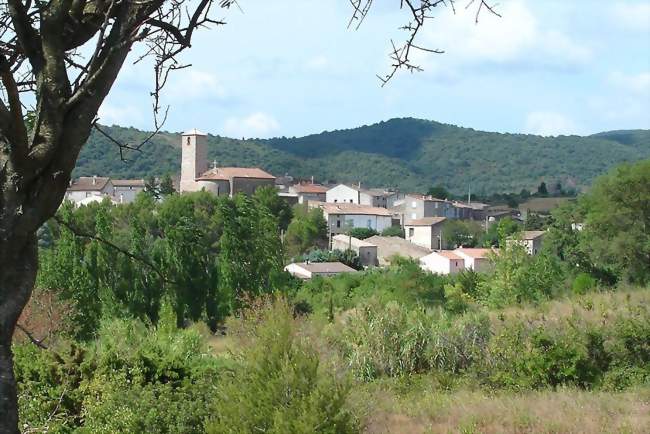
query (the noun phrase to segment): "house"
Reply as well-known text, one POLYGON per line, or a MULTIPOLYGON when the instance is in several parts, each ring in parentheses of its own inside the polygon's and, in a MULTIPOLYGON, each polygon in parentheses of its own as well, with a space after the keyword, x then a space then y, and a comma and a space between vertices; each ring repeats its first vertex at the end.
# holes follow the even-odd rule
POLYGON ((388 208, 396 199, 400 193, 382 189, 363 189, 360 185, 356 186, 352 186, 344 184, 339 184, 327 190, 325 201, 329 203, 349 203, 368 206, 388 208))
POLYGON ((368 228, 380 233, 384 230, 392 226, 392 214, 385 208, 365 206, 352 203, 335 203, 309 202, 308 206, 312 208, 317 207, 322 209, 324 218, 327 222, 329 234, 336 234, 345 233, 351 229, 356 228, 368 228))
POLYGON ((490 258, 492 254, 495 254, 499 251, 487 248, 458 248, 453 251, 453 253, 464 260, 464 267, 478 272, 487 272, 492 268, 492 264, 490 258))
POLYGON ((81 177, 75 180, 71 181, 65 195, 65 199, 77 203, 86 198, 93 196, 112 196, 114 189, 110 178, 106 177, 93 176, 91 177, 81 177))
POLYGON ((275 177, 259 168, 223 167, 218 167, 215 162, 212 169, 208 169, 207 156, 207 135, 194 129, 182 134, 182 144, 180 193, 205 190, 218 195, 227 195, 232 196, 238 193, 253 194, 256 189, 263 186, 275 186, 275 177))
POLYGON ((298 184, 290 186, 288 190, 290 194, 297 194, 297 203, 303 204, 311 201, 326 202, 326 195, 329 188, 318 184, 298 184))
POLYGON ((111 180, 113 187, 112 197, 120 204, 133 202, 138 193, 145 190, 145 181, 142 179, 138 179, 134 180, 111 180))
POLYGON ((365 239, 364 241, 373 245, 377 246, 377 263, 381 266, 390 265, 392 257, 397 256, 418 260, 423 257, 431 253, 431 250, 417 245, 399 237, 394 237, 375 236, 365 239))
POLYGON ((347 273, 356 272, 356 270, 340 262, 324 262, 320 263, 308 262, 304 262, 300 263, 293 263, 288 265, 283 269, 293 276, 298 278, 307 280, 316 276, 327 277, 334 276, 343 273, 347 273))
POLYGON ((545 231, 524 231, 510 237, 507 241, 507 245, 517 244, 523 245, 526 251, 530 255, 537 255, 541 250, 545 231))
POLYGON ((454 252, 446 250, 439 250, 433 252, 426 256, 420 258, 420 265, 423 270, 434 273, 446 275, 449 274, 455 274, 465 269, 465 260, 454 252))
POLYGON ((406 194, 403 200, 396 201, 392 211, 399 216, 401 223, 405 225, 414 220, 430 217, 444 217, 450 219, 459 219, 461 214, 453 202, 424 195, 418 194, 406 194))
POLYGON ((350 250, 354 251, 359 257, 361 265, 365 267, 370 267, 378 265, 377 246, 364 240, 342 234, 339 234, 332 237, 332 243, 331 250, 339 250, 343 251, 350 250))
POLYGON ((404 225, 405 239, 413 243, 426 248, 431 249, 441 248, 442 244, 442 225, 447 219, 444 217, 426 217, 424 218, 412 220, 404 225))

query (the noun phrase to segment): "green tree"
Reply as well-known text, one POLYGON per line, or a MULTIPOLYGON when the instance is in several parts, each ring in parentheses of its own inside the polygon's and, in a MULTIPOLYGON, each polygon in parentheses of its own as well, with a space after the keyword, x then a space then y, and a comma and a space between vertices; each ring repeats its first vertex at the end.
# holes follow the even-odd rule
POLYGON ((404 231, 401 226, 392 226, 388 228, 387 228, 382 231, 381 235, 386 237, 391 236, 399 237, 404 238, 405 236, 404 231))
POLYGON ((580 199, 580 205, 584 211, 584 230, 580 234, 580 246, 595 266, 609 271, 619 278, 643 284, 650 281, 650 196, 650 159, 633 164, 624 164, 597 180, 590 192, 580 199))
POLYGON ((435 198, 443 199, 450 198, 450 194, 447 189, 443 186, 439 184, 430 188, 429 189, 426 194, 435 198))
POLYGON ((355 238, 361 239, 365 239, 379 234, 375 230, 368 228, 358 227, 360 228, 352 228, 352 229, 348 231, 348 234, 355 238))
POLYGON ((541 182, 539 186, 538 185, 537 194, 539 196, 544 197, 548 196, 548 192, 547 187, 545 182, 541 182))
POLYGON ((176 193, 174 186, 173 181, 170 175, 166 174, 161 180, 158 188, 160 196, 165 197, 176 193))
POLYGON ((294 207, 294 216, 288 227, 285 238, 285 245, 288 256, 293 256, 305 253, 310 249, 316 247, 325 247, 327 242, 327 224, 323 216, 322 210, 317 208, 309 209, 301 204, 294 207))
POLYGON ((276 188, 272 186, 265 186, 255 190, 253 197, 254 201, 260 205, 266 207, 271 214, 277 219, 280 230, 286 231, 293 215, 293 212, 287 201, 279 196, 276 188))

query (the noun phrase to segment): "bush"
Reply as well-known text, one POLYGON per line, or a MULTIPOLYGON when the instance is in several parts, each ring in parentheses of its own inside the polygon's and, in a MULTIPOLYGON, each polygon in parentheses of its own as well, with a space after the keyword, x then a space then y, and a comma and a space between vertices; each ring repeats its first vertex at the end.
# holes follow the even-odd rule
POLYGON ((387 228, 382 231, 381 235, 385 237, 389 237, 391 236, 403 238, 405 237, 404 231, 401 226, 392 226, 388 228, 387 228))
POLYGON ((572 293, 579 295, 584 295, 588 291, 596 287, 597 283, 596 279, 587 273, 579 273, 575 278, 572 285, 572 293))
POLYGON ((292 317, 292 310, 286 302, 282 300, 244 313, 244 324, 240 324, 241 337, 246 343, 246 348, 237 358, 239 364, 218 387, 211 415, 206 424, 207 433, 250 433, 254 432, 277 433, 358 433, 359 429, 351 414, 344 407, 349 389, 348 383, 337 378, 320 365, 318 353, 304 340, 295 335, 297 326, 292 317))
POLYGON ((351 229, 349 233, 352 237, 360 239, 364 239, 369 238, 373 236, 378 235, 378 232, 372 229, 359 227, 360 228, 355 228, 351 229))

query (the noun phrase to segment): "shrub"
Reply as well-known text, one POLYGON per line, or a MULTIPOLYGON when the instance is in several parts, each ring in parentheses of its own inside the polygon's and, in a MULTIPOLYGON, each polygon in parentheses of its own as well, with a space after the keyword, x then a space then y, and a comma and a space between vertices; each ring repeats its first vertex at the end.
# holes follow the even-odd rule
POLYGON ((281 300, 272 304, 257 306, 256 310, 243 313, 245 320, 232 330, 238 329, 247 347, 236 359, 239 363, 232 373, 219 384, 215 394, 218 398, 214 402, 211 415, 206 424, 206 432, 211 433, 249 433, 254 432, 277 433, 357 433, 359 429, 351 414, 343 407, 349 391, 348 383, 327 372, 320 363, 318 354, 307 341, 296 336, 296 323, 293 319, 291 307, 285 301, 281 300))
POLYGON ((574 294, 583 295, 588 291, 596 287, 597 283, 596 279, 587 273, 579 273, 575 278, 572 285, 572 291, 574 294))
POLYGON ((389 237, 391 236, 404 238, 405 236, 404 231, 401 226, 392 226, 387 228, 382 231, 381 235, 385 237, 389 237))
POLYGON ((360 228, 355 228, 351 229, 349 233, 352 237, 360 239, 364 239, 369 238, 373 236, 378 235, 378 232, 372 229, 359 227, 360 228))

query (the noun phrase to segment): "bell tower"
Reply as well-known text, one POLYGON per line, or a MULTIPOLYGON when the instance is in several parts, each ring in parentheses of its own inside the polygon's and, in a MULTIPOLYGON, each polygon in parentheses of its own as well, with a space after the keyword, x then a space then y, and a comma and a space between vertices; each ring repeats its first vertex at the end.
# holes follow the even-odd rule
POLYGON ((195 191, 199 190, 198 185, 194 180, 208 170, 207 155, 207 135, 195 129, 193 129, 182 134, 181 139, 181 172, 180 191, 195 191))

